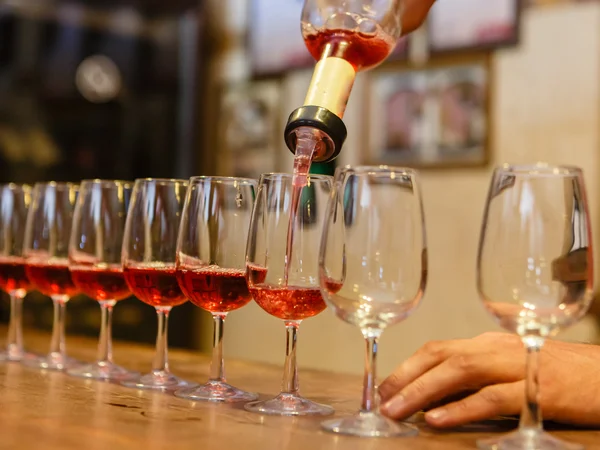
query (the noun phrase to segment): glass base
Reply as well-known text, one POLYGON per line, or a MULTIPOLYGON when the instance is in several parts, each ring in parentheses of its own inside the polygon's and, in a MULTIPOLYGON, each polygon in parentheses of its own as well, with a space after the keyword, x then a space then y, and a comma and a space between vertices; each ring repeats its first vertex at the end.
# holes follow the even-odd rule
POLYGON ((56 352, 43 356, 32 355, 23 359, 22 358, 22 363, 27 366, 48 370, 52 370, 63 371, 77 366, 81 364, 80 362, 63 354, 56 352))
POLYGON ((108 361, 99 361, 94 363, 85 365, 67 370, 67 374, 72 376, 93 379, 111 381, 121 381, 139 378, 140 374, 137 372, 130 371, 118 365, 108 361))
POLYGON ((534 430, 521 430, 496 438, 477 441, 478 448, 482 450, 582 450, 585 448, 582 445, 565 442, 558 439, 547 433, 542 430, 532 429, 534 430))
POLYGON ((278 396, 270 400, 253 402, 247 404, 243 407, 248 411, 262 414, 273 415, 294 416, 315 415, 329 415, 335 413, 332 407, 314 402, 297 395, 286 393, 280 393, 278 396))
POLYGON ((35 358, 40 356, 24 351, 26 350, 15 348, 9 348, 0 352, 0 362, 19 362, 25 359, 30 359, 35 358))
POLYGON ((206 384, 196 387, 177 390, 174 394, 177 397, 190 400, 199 401, 226 402, 224 403, 243 402, 249 402, 257 399, 258 395, 255 393, 247 392, 234 387, 224 382, 218 381, 208 381, 206 384))
POLYGON ((322 423, 321 426, 324 430, 335 433, 363 437, 397 437, 401 436, 408 437, 418 435, 418 429, 407 424, 395 422, 378 414, 371 412, 361 412, 352 416, 327 421, 322 423))
POLYGON ((187 387, 197 386, 197 383, 192 383, 175 376, 169 372, 161 371, 153 371, 134 380, 128 381, 122 381, 121 385, 128 387, 139 389, 148 389, 166 391, 172 391, 187 387))

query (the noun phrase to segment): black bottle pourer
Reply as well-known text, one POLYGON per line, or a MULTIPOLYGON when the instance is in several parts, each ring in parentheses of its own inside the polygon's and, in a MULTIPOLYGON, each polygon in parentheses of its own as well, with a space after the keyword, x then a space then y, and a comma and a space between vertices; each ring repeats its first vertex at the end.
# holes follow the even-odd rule
POLYGON ((317 145, 313 159, 314 162, 329 162, 336 158, 340 152, 347 135, 347 129, 342 119, 328 109, 322 107, 309 105, 301 107, 292 112, 288 119, 284 134, 285 142, 291 152, 295 154, 296 146, 296 129, 303 127, 309 127, 320 131, 321 140, 321 144, 317 145))

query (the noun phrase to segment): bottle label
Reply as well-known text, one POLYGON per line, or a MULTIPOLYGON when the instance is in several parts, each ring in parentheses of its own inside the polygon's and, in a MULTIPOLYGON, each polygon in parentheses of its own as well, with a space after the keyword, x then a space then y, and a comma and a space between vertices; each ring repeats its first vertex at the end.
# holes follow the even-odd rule
POLYGON ((356 73, 352 65, 342 58, 336 57, 326 57, 317 62, 304 104, 304 106, 319 106, 329 110, 341 118, 343 117, 354 81, 356 73))

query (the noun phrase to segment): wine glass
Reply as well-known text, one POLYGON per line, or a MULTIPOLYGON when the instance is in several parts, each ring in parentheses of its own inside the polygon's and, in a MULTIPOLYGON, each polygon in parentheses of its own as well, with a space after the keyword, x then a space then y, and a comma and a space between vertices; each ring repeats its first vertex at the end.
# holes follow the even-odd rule
POLYGON ((26 259, 26 273, 33 286, 43 294, 51 297, 54 305, 54 321, 49 355, 24 359, 25 364, 51 370, 63 370, 77 363, 66 355, 65 334, 66 304, 78 291, 72 279, 68 263, 68 246, 74 209, 78 194, 79 186, 71 183, 55 182, 35 183, 32 195, 32 203, 29 209, 26 223, 23 255, 26 259))
POLYGON ((325 300, 339 318, 360 328, 366 343, 366 361, 361 409, 354 415, 324 422, 321 427, 330 432, 366 437, 408 436, 417 434, 416 428, 406 424, 395 422, 379 414, 376 387, 376 361, 379 339, 385 329, 407 318, 419 305, 424 292, 427 275, 427 245, 419 177, 416 171, 404 168, 381 166, 377 167, 362 166, 336 169, 334 188, 327 209, 320 249, 319 264, 320 286, 325 300))
POLYGON ((133 183, 111 180, 85 180, 81 182, 79 197, 75 209, 69 248, 69 262, 72 279, 80 292, 99 302, 101 310, 101 327, 97 362, 67 370, 68 375, 105 380, 122 380, 140 375, 129 371, 113 362, 112 347, 112 313, 115 303, 132 295, 125 281, 121 261, 121 251, 126 218, 133 183))
POLYGON ((224 402, 250 401, 258 398, 257 394, 246 392, 227 384, 225 377, 222 344, 225 318, 229 312, 239 309, 251 301, 245 276, 245 250, 257 182, 251 179, 215 177, 195 177, 190 180, 180 226, 177 250, 177 277, 182 291, 193 304, 212 313, 214 324, 213 355, 209 380, 206 384, 196 387, 182 389, 175 392, 175 396, 191 400, 200 400, 224 402))
POLYGON ((178 231, 188 182, 184 180, 164 179, 140 179, 135 182, 126 222, 121 258, 126 281, 134 295, 140 300, 155 308, 158 316, 158 330, 156 344, 156 351, 151 372, 134 380, 120 382, 125 386, 143 389, 170 390, 191 385, 190 383, 172 374, 169 369, 168 358, 168 317, 172 308, 188 301, 177 283, 175 262, 178 231))
POLYGON ((480 449, 521 449, 525 450, 564 449, 582 449, 580 445, 564 443, 543 431, 541 412, 538 402, 539 396, 538 358, 545 339, 574 324, 584 316, 592 301, 593 273, 591 227, 583 174, 579 168, 538 164, 530 166, 501 166, 494 171, 485 209, 477 259, 477 287, 486 309, 503 328, 520 336, 527 352, 525 399, 518 431, 502 437, 477 442, 480 449))
POLYGON ((287 335, 286 355, 282 391, 277 397, 266 401, 251 402, 245 405, 246 410, 263 414, 282 415, 325 415, 333 413, 333 409, 300 396, 296 360, 296 344, 298 328, 303 320, 317 315, 326 308, 318 285, 318 248, 327 200, 332 186, 332 177, 310 175, 305 186, 294 185, 292 174, 262 174, 251 221, 246 255, 248 287, 252 296, 258 305, 268 313, 284 321, 287 335), (288 226, 290 222, 293 235, 288 235, 288 226))
POLYGON ((22 255, 27 214, 31 201, 31 187, 27 185, 22 185, 10 183, 0 186, 0 288, 10 295, 10 316, 7 345, 7 349, 0 354, 0 361, 21 361, 25 356, 23 343, 22 320, 22 308, 23 300, 27 293, 32 288, 25 272, 25 260, 22 255))

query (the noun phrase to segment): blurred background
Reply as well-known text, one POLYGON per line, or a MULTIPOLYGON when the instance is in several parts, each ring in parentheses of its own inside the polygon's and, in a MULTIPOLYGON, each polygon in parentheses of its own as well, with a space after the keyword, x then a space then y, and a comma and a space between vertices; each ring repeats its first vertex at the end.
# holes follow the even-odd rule
MULTIPOLYGON (((303 102, 314 66, 300 35, 301 0, 0 0, 0 181, 28 182, 93 178, 186 177, 208 174, 257 177, 262 172, 291 171, 292 159, 281 138, 287 115, 303 102)), ((317 165, 312 171, 331 174, 337 164, 403 164, 422 169, 429 252, 429 280, 423 304, 410 319, 385 332, 381 347, 381 374, 385 374, 429 339, 467 338, 497 328, 481 306, 475 290, 475 258, 481 217, 492 167, 503 162, 519 163, 543 161, 583 166, 595 225, 600 227, 600 1, 438 0, 425 27, 400 42, 387 63, 358 77, 344 118, 350 135, 336 164, 317 165)), ((360 373, 363 362, 361 332, 326 312, 303 323, 299 348, 299 366, 360 373)), ((229 316, 225 342, 226 356, 282 364, 284 354, 284 331, 282 323, 251 304, 229 316)), ((172 346, 208 350, 213 327, 208 314, 188 304, 173 309, 170 339, 172 346)), ((154 309, 131 298, 115 307, 114 338, 152 343, 156 330, 154 309)), ((77 297, 68 306, 68 334, 97 335, 100 312, 96 302, 77 297)), ((49 299, 32 293, 25 300, 26 326, 50 329, 53 309, 49 299)), ((562 339, 598 342, 595 310, 562 339)), ((2 320, 8 319, 8 303, 1 302, 2 320)))

